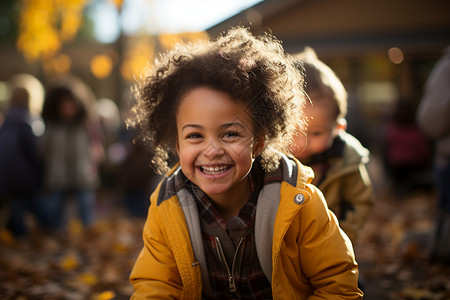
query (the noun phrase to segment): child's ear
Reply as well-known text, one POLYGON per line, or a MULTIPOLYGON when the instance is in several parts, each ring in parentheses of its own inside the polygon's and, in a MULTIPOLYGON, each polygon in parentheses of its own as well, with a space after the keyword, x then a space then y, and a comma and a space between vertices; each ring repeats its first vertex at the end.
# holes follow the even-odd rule
POLYGON ((253 158, 254 158, 260 155, 263 150, 265 146, 265 136, 263 135, 259 136, 261 137, 256 137, 256 140, 253 146, 253 149, 252 154, 253 158))
POLYGON ((347 122, 345 118, 339 118, 337 122, 337 128, 341 130, 344 130, 344 132, 347 128, 347 122))

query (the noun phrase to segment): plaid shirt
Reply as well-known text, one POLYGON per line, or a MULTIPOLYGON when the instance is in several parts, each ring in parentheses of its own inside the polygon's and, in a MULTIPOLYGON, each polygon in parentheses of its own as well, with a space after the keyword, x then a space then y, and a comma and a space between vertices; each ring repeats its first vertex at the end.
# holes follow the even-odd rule
POLYGON ((190 181, 189 188, 196 200, 202 226, 202 233, 209 276, 214 293, 213 299, 272 299, 271 285, 262 270, 256 252, 254 229, 257 199, 263 184, 264 172, 259 164, 255 164, 249 176, 252 192, 252 196, 239 212, 239 216, 231 218, 226 224, 205 193, 190 181), (234 293, 230 287, 229 274, 231 274, 236 288, 234 293))

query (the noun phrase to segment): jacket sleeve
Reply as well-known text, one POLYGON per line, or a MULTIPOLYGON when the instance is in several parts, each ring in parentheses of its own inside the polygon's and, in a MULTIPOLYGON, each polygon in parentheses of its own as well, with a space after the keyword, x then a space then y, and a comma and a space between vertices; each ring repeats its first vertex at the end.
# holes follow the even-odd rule
POLYGON ((351 242, 345 234, 339 227, 335 216, 327 207, 326 203, 322 194, 317 188, 310 186, 311 199, 301 210, 301 219, 299 229, 300 237, 298 246, 301 266, 303 272, 310 282, 314 290, 309 300, 323 299, 362 299, 362 293, 358 288, 358 270, 351 242))
POLYGON ((359 232, 364 225, 367 219, 373 205, 375 196, 372 187, 367 170, 364 164, 360 164, 358 170, 343 177, 342 182, 342 189, 344 202, 348 203, 348 207, 344 204, 341 206, 339 214, 339 225, 344 231, 353 243, 356 241, 359 232))
POLYGON ((136 261, 130 276, 130 281, 134 288, 134 292, 131 299, 182 299, 182 283, 181 279, 172 250, 171 250, 167 239, 167 235, 161 221, 161 217, 158 211, 156 203, 157 193, 152 194, 152 200, 143 232, 143 237, 144 245, 136 261))

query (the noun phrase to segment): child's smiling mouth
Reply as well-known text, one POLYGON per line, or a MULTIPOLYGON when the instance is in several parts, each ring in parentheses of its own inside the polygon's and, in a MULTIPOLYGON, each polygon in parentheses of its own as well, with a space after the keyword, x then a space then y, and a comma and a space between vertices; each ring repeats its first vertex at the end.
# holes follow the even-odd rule
POLYGON ((211 166, 198 166, 199 169, 202 173, 210 175, 216 175, 224 173, 230 169, 231 169, 232 165, 231 165, 227 164, 229 165, 211 166))

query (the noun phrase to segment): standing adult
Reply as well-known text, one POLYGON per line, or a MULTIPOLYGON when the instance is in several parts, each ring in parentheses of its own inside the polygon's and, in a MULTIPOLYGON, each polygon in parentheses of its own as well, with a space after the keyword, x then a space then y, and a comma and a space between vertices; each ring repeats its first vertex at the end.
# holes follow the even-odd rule
POLYGON ((434 170, 436 187, 438 196, 436 229, 431 254, 432 259, 446 262, 450 262, 450 159, 450 54, 450 45, 445 50, 443 55, 434 67, 425 85, 423 98, 418 109, 417 117, 418 123, 422 130, 435 141, 434 170))
POLYGON ((29 110, 29 105, 30 95, 27 89, 22 87, 17 87, 12 90, 9 104, 9 108, 5 116, 4 122, 0 128, 0 202, 3 214, 2 218, 7 228, 17 237, 23 236, 28 233, 28 230, 25 219, 26 212, 32 212, 38 217, 37 195, 40 184, 40 162, 37 150, 37 137, 33 132, 31 124, 32 122, 32 117, 29 110))

